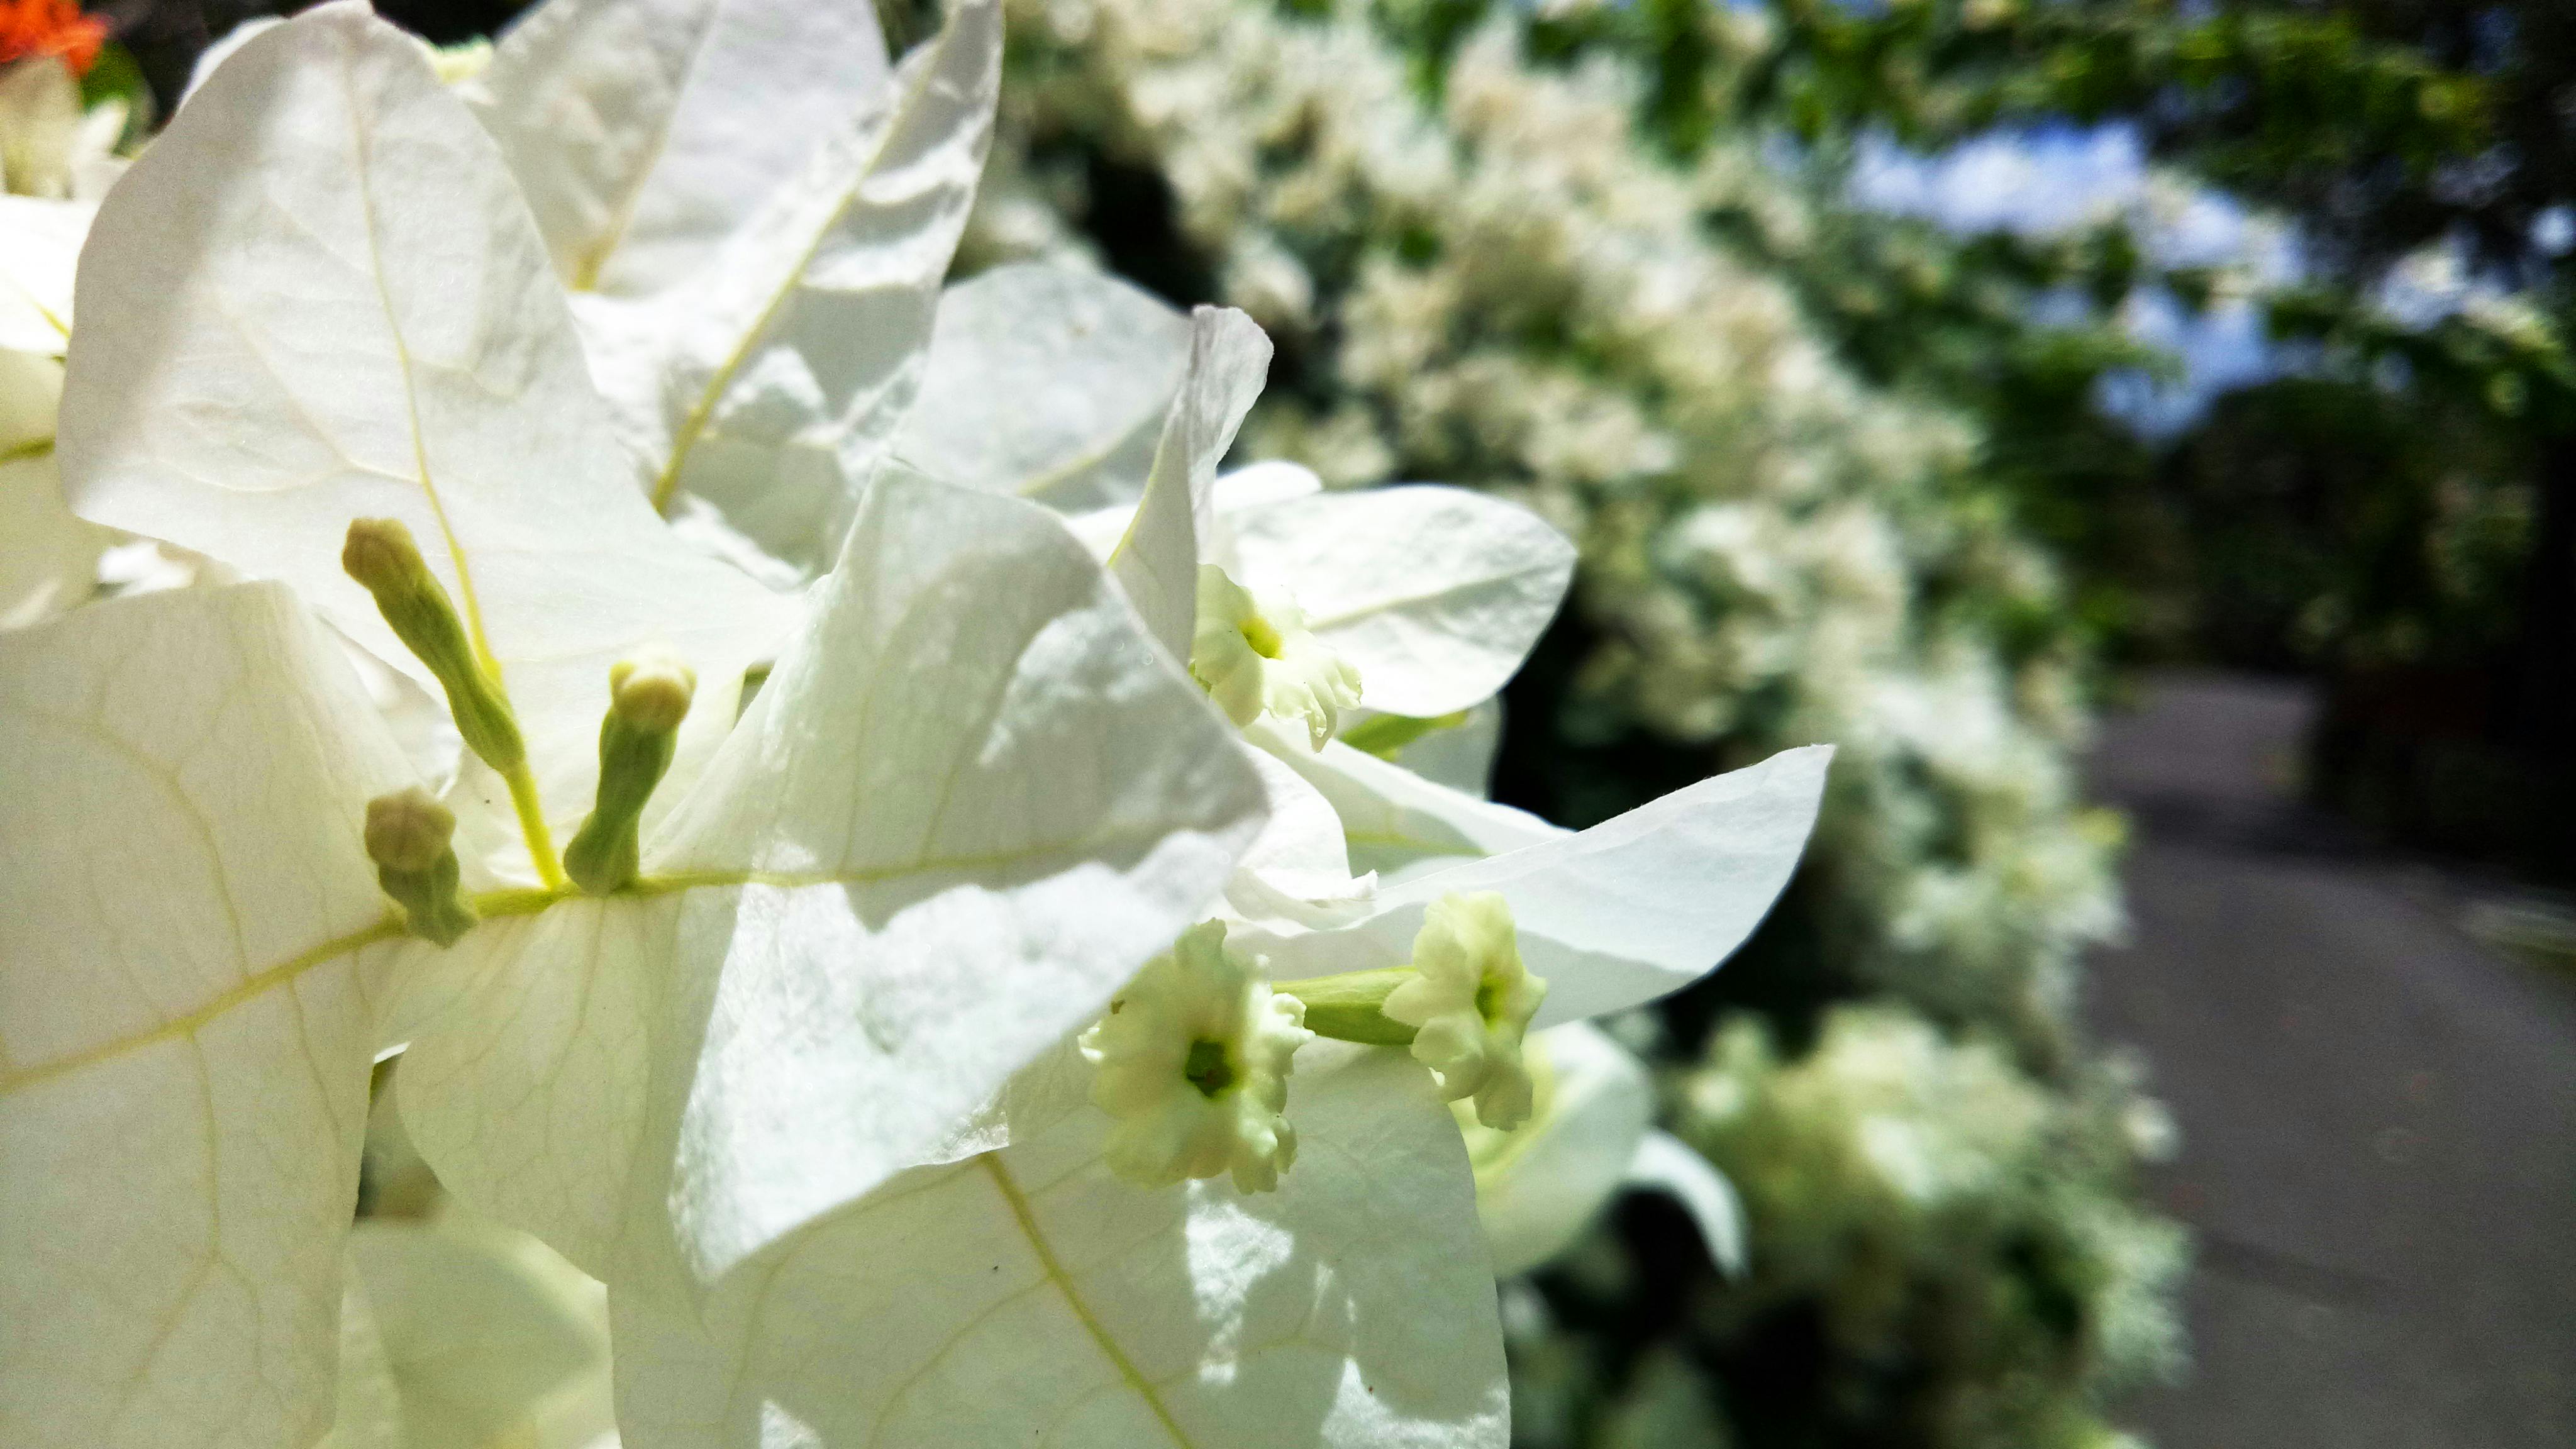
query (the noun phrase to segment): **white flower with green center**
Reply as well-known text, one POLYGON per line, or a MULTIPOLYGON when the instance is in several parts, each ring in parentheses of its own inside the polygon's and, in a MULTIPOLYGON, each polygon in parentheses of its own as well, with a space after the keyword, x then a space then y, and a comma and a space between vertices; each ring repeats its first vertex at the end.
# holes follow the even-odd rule
MULTIPOLYGON (((1508 1398, 1467 1153, 1408 1027, 1383 1013, 1447 896, 1496 892, 1552 989, 1535 1023, 1621 1007, 1690 981, 1735 947, 1789 875, 1813 814, 1822 754, 1790 755, 1573 836, 1272 720, 1236 736, 1187 677, 1202 562, 1298 598, 1316 639, 1356 665, 1380 750, 1492 695, 1555 608, 1570 551, 1534 517, 1447 489, 1229 499, 1214 473, 1265 372, 1269 345, 1238 313, 1158 314, 1135 335, 1166 362, 1109 382, 1065 348, 1054 389, 985 384, 1044 423, 981 449, 952 430, 975 410, 935 391, 901 423, 913 382, 977 374, 918 354, 988 127, 999 23, 975 0, 890 83, 836 6, 555 0, 470 85, 497 152, 406 41, 343 4, 277 27, 225 62, 106 210, 74 356, 65 453, 83 507, 150 526, 295 593, 452 706, 468 757, 435 808, 318 631, 274 584, 112 605, 0 644, 0 767, 55 785, 0 804, 0 889, 0 1230, 51 1249, 0 1264, 0 1441, 307 1443, 330 1416, 339 1261, 372 1054, 407 1041, 394 1099, 422 1152, 468 1204, 537 1233, 609 1282, 625 1443, 1501 1445, 1508 1398), (1093 559, 1039 510, 914 477, 930 458, 976 461, 979 488, 1123 504, 1093 559), (664 529, 654 503, 771 579, 823 575, 803 616, 664 529), (1386 838, 1405 856, 1492 855, 1374 890, 1348 864, 1386 838), (738 681, 774 655, 777 667, 737 723, 738 681), (747 116, 837 117, 750 137, 747 116), (692 671, 625 667, 661 647, 692 671)), ((982 332, 1011 367, 1039 366, 1061 316, 982 332)))
POLYGON ((1169 443, 1148 450, 1150 407, 1187 377, 1233 377, 1242 391, 1210 439, 1221 456, 1256 392, 1270 353, 1266 339, 1215 334, 1121 282, 1057 268, 1028 265, 1001 268, 949 289, 942 298, 922 395, 896 440, 897 457, 955 469, 980 487, 1040 499, 1068 512, 1074 527, 1111 565, 1149 623, 1262 749, 1272 752, 1343 812, 1367 864, 1392 866, 1430 855, 1488 851, 1537 839, 1547 828, 1516 812, 1471 801, 1464 809, 1376 756, 1490 717, 1491 702, 1552 618, 1571 578, 1574 548, 1528 511, 1466 490, 1422 484, 1329 495, 1308 470, 1266 463, 1227 477, 1164 465, 1169 443), (1329 740, 1354 707, 1372 712, 1351 745, 1329 740))
POLYGON ((1426 909, 1410 962, 1414 975, 1393 988, 1380 1007, 1385 1017, 1416 1029, 1410 1053, 1432 1071, 1445 1099, 1474 1101, 1478 1121, 1487 1127, 1507 1131, 1521 1126, 1530 1116, 1533 1086, 1522 1059, 1522 1039, 1547 992, 1547 981, 1528 974, 1518 950, 1509 906, 1498 892, 1443 895, 1426 909))
POLYGON ((0 798, 0 1238, 41 1247, 0 1256, 0 1443, 307 1444, 332 1415, 341 1273, 370 1065, 381 1047, 407 1041, 396 1102, 422 1152, 461 1200, 536 1234, 635 1303, 677 1305, 926 1156, 1024 1063, 1080 1025, 1207 906, 1260 821, 1262 793, 1237 741, 1087 553, 1039 508, 900 478, 871 487, 804 610, 676 541, 632 485, 540 239, 492 143, 402 34, 344 3, 275 26, 226 60, 104 205, 86 259, 63 411, 63 467, 79 506, 280 581, 124 600, 0 639, 0 775, 44 784, 0 798), (368 852, 369 803, 422 784, 304 605, 451 703, 471 751, 438 804, 454 822, 453 853, 426 854, 442 815, 398 806, 368 852), (658 646, 688 662, 695 690, 619 688, 614 667, 658 646), (568 875, 561 842, 598 820, 605 869, 568 875), (739 722, 733 707, 747 665, 777 663, 739 722))
POLYGON ((1258 595, 1232 580, 1220 566, 1202 563, 1198 568, 1197 614, 1190 659, 1190 671, 1234 723, 1247 726, 1265 715, 1304 726, 1312 747, 1319 750, 1335 734, 1343 711, 1357 708, 1361 695, 1359 670, 1316 638, 1293 599, 1275 589, 1258 595))
POLYGON ((1273 1190, 1249 1192, 1222 1179, 1148 1188, 1125 1175, 1113 1146, 1132 1122, 1096 1101, 1096 1070, 1069 1049, 1027 1068, 947 1162, 924 1166, 773 1246, 730 1276, 693 1316, 612 1291, 621 1363, 621 1424, 629 1444, 750 1447, 775 1441, 920 1446, 1277 1444, 1502 1449, 1509 1404, 1493 1281, 1468 1151, 1431 1075, 1406 1052, 1412 1030, 1382 1015, 1431 906, 1452 892, 1498 891, 1510 906, 1521 951, 1553 980, 1536 1025, 1627 1007, 1688 983, 1736 948, 1789 878, 1813 819, 1828 752, 1807 749, 1699 785, 1600 826, 1386 888, 1333 929, 1235 923, 1223 939, 1236 960, 1269 957, 1275 992, 1305 1003, 1305 1027, 1325 1037, 1296 1051, 1285 1109, 1299 1148, 1273 1190))
POLYGON ((1080 1037, 1081 1055, 1098 1069, 1089 1095, 1093 1103, 1119 1121, 1107 1148, 1112 1168, 1130 1180, 1158 1186, 1230 1172, 1239 1191, 1270 1191, 1295 1160, 1296 1136, 1283 1115, 1293 1055, 1314 1035, 1302 1027, 1303 1004, 1273 992, 1256 967, 1226 950, 1224 925, 1210 922, 1185 932, 1171 952, 1153 961, 1110 1002, 1106 1015, 1080 1037))

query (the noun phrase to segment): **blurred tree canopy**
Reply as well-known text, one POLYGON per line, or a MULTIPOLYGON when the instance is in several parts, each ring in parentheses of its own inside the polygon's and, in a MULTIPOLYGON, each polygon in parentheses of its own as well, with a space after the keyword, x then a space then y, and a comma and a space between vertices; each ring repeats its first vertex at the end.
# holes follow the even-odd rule
MULTIPOLYGON (((1540 7, 1524 27, 1531 57, 1567 65, 1613 53, 1645 75, 1640 114, 1670 156, 1687 165, 1720 136, 1765 133, 1820 200, 1816 225, 1785 235, 1755 214, 1737 218, 1738 242, 1770 257, 1865 376, 1963 408, 1985 424, 1984 471, 2013 499, 2018 522, 2067 561, 2078 618, 2120 659, 2192 658, 2320 673, 2330 700, 2313 767, 2321 795, 2401 834, 2561 873, 2576 869, 2576 774, 2566 742, 2576 735, 2576 379, 2564 347, 2576 271, 2576 8, 2548 0, 2177 3, 2173 0, 1642 0, 1540 7), (2056 236, 1953 235, 1932 224, 1833 207, 1871 143, 1934 152, 1999 130, 2109 122, 2131 129, 2154 168, 2279 220, 2296 236, 2294 275, 2159 260, 2126 217, 2056 236), (2198 312, 2224 302, 2252 307, 2281 363, 2277 376, 2225 396, 2178 433, 2144 438, 2100 407, 2107 379, 2175 372, 2117 323, 2123 306, 2151 288, 2198 312), (2429 279, 2448 294, 2406 316, 2388 294, 2429 279)), ((1445 56, 1490 15, 1485 0, 1386 0, 1387 26, 1414 50, 1423 86, 1436 90, 1445 56)))

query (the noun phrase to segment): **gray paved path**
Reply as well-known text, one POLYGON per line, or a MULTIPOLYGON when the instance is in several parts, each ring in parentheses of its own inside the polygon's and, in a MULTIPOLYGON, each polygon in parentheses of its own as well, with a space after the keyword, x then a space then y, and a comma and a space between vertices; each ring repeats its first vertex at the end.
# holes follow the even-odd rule
POLYGON ((2139 834, 2127 866, 2134 944, 2095 956, 2087 1012, 2103 1040, 2136 1046, 2183 1132, 2180 1156, 2154 1178, 2153 1193, 2198 1234, 2199 1268, 2187 1300, 2196 1364, 2185 1385, 2140 1396, 2127 1414, 2162 1449, 2568 1449, 2576 1444, 2576 976, 2491 954, 2456 929, 2474 883, 2355 846, 2344 832, 2289 805, 2281 785, 2305 720, 2301 695, 2272 682, 2190 674, 2158 677, 2137 713, 2108 722, 2093 761, 2096 792, 2130 811, 2139 834))

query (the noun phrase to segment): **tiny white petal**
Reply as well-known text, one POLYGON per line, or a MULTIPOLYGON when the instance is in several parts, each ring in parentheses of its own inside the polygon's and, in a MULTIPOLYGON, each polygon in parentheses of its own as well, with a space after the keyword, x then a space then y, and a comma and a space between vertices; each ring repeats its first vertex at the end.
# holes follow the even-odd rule
POLYGON ((1209 921, 1184 933, 1171 952, 1153 961, 1110 1004, 1108 1014, 1080 1037, 1080 1051, 1099 1069, 1090 1092, 1094 1104, 1117 1120, 1107 1142, 1106 1160, 1121 1177, 1153 1187, 1230 1172, 1240 1191, 1272 1191, 1295 1157, 1296 1135, 1283 1116, 1295 1051, 1314 1035, 1303 1027, 1303 1003, 1272 991, 1257 967, 1224 949, 1225 925, 1209 921))
POLYGON ((1199 571, 1197 623, 1191 651, 1190 670, 1234 723, 1248 726, 1265 714, 1304 723, 1312 749, 1320 750, 1334 736, 1342 711, 1357 707, 1360 695, 1360 673, 1306 629, 1304 614, 1287 594, 1247 590, 1214 564, 1202 564, 1199 571))
POLYGON ((1388 1018, 1418 1029, 1411 1053, 1431 1069, 1447 1099, 1474 1098, 1478 1119, 1487 1127, 1508 1130, 1528 1121, 1533 1105, 1533 1084, 1522 1054, 1523 1037, 1547 992, 1547 981, 1529 974, 1522 962, 1508 905, 1499 893, 1446 894, 1427 908, 1413 948, 1416 976, 1393 989, 1381 1009, 1388 1018))

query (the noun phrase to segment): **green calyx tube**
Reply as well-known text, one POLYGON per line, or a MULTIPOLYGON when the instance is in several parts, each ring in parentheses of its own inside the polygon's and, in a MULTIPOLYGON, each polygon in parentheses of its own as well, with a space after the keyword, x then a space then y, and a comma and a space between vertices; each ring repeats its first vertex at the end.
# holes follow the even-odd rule
POLYGON ((1411 968, 1390 968, 1276 983, 1273 990, 1294 997, 1305 1005, 1304 1026, 1320 1036, 1369 1045, 1408 1046, 1415 1040, 1416 1028, 1385 1016, 1382 1007, 1390 992, 1417 975, 1411 968))
POLYGON ((600 772, 594 810, 565 849, 564 872, 586 893, 603 896, 632 884, 640 873, 640 817, 673 756, 677 731, 694 698, 694 673, 675 659, 648 657, 620 662, 611 671, 611 706, 603 721, 599 745, 600 772))
POLYGON ((525 748, 515 718, 497 682, 482 662, 444 586, 428 568, 407 527, 399 520, 360 518, 352 521, 344 541, 343 569, 371 593, 384 620, 399 639, 439 681, 447 697, 452 718, 466 747, 505 777, 525 765, 525 748))

